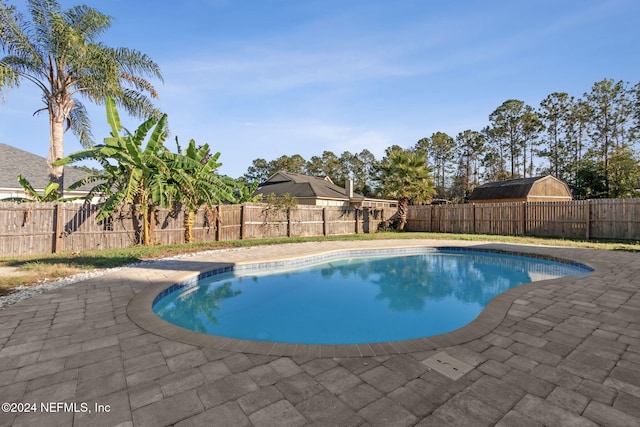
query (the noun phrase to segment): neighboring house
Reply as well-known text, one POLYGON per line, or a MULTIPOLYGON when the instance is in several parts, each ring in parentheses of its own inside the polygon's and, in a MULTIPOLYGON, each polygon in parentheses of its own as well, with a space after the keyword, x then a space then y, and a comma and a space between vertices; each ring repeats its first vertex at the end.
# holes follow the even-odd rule
MULTIPOLYGON (((0 200, 12 197, 25 197, 24 191, 18 181, 18 175, 22 174, 38 193, 43 194, 45 188, 50 181, 46 159, 34 154, 9 145, 0 143, 0 200)), ((76 167, 65 166, 63 179, 65 188, 90 174, 76 167)), ((73 191, 64 190, 65 197, 84 197, 94 185, 90 184, 73 191)))
POLYGON ((348 181, 345 189, 333 183, 329 177, 316 177, 282 171, 278 171, 256 189, 254 195, 262 194, 264 198, 273 193, 278 197, 282 197, 287 193, 296 198, 299 204, 304 205, 329 206, 385 207, 397 207, 397 202, 393 200, 373 199, 354 193, 352 180, 348 181))
POLYGON ((572 195, 566 183, 550 175, 545 176, 517 179, 487 183, 477 187, 473 190, 468 199, 470 203, 495 203, 518 202, 555 202, 568 201, 572 200, 572 195))

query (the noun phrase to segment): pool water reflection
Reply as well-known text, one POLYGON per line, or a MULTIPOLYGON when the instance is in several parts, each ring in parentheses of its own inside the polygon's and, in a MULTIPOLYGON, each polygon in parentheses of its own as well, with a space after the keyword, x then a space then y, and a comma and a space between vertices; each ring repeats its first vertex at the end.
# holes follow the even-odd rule
POLYGON ((156 301, 153 307, 154 312, 166 321, 195 331, 232 338, 302 344, 354 344, 402 340, 436 335, 452 331, 471 322, 496 295, 520 284, 570 275, 579 276, 587 274, 588 270, 580 266, 533 258, 477 251, 433 250, 423 254, 349 257, 283 270, 248 270, 217 275, 200 281, 196 286, 173 292, 156 301))

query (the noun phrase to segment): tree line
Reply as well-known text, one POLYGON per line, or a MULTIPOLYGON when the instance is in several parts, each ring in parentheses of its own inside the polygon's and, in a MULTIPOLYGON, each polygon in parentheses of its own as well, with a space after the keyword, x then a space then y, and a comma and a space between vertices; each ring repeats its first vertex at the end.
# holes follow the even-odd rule
POLYGON ((489 114, 487 127, 475 130, 468 129, 453 136, 439 131, 418 140, 413 146, 405 148, 395 145, 386 149, 383 159, 378 160, 368 149, 357 153, 343 152, 340 156, 328 150, 307 160, 298 154, 281 156, 273 160, 255 159, 240 180, 250 183, 264 181, 279 169, 316 176, 329 175, 334 182, 342 186, 350 176, 354 181, 354 189, 364 195, 374 197, 385 196, 385 189, 379 185, 380 166, 386 164, 391 153, 401 151, 415 152, 424 158, 431 170, 437 198, 463 202, 475 187, 486 182, 551 174, 567 183, 576 199, 637 197, 637 190, 640 186, 640 157, 638 152, 640 137, 640 82, 634 85, 612 79, 605 79, 596 83, 579 99, 565 92, 555 92, 547 95, 536 108, 518 99, 508 99, 489 114))

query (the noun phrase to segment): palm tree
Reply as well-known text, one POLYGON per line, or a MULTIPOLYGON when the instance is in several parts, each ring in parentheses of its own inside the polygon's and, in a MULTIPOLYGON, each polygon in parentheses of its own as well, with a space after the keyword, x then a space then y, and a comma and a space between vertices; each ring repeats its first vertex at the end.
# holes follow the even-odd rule
POLYGON ((59 192, 63 190, 62 176, 64 167, 52 164, 64 156, 63 137, 65 131, 71 129, 85 148, 92 145, 90 123, 85 107, 78 96, 99 104, 107 97, 112 97, 134 117, 146 117, 157 112, 147 94, 152 98, 158 98, 153 85, 146 78, 162 79, 158 65, 145 55, 135 50, 124 48, 111 48, 97 41, 98 37, 110 27, 112 18, 84 5, 76 6, 63 11, 56 0, 27 0, 27 8, 32 18, 30 23, 12 6, 8 6, 0 1, 0 44, 7 56, 0 58, 0 90, 18 86, 24 81, 35 84, 42 92, 45 107, 35 112, 48 111, 50 131, 48 164, 51 181, 59 183, 59 192))
POLYGON ((377 179, 381 185, 383 194, 387 197, 392 197, 398 199, 398 212, 389 220, 389 224, 399 230, 403 230, 406 224, 409 203, 421 203, 429 201, 435 192, 431 171, 426 162, 424 157, 412 151, 397 150, 389 152, 388 156, 378 167, 380 174, 377 179))

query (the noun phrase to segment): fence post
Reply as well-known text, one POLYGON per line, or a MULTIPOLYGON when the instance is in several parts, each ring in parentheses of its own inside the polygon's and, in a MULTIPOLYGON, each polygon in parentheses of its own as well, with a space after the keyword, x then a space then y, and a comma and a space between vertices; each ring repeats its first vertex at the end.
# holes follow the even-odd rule
POLYGON ((240 208, 240 240, 242 240, 244 236, 244 230, 245 226, 244 222, 245 212, 245 206, 243 203, 240 208))
POLYGON ((322 226, 323 236, 326 236, 327 234, 327 226, 326 211, 326 207, 323 207, 322 210, 322 226))
POLYGON ((429 228, 428 232, 433 232, 433 224, 434 208, 433 210, 434 205, 432 204, 429 205, 429 211, 430 213, 429 218, 430 216, 429 228))
POLYGON ((359 211, 357 207, 353 207, 354 216, 355 226, 355 234, 359 234, 359 211))
POLYGON ((220 241, 221 237, 221 228, 220 230, 221 224, 221 205, 217 205, 216 207, 217 213, 215 220, 215 233, 214 237, 215 241, 220 241))
POLYGON ((370 220, 370 207, 364 207, 363 210, 363 233, 367 233, 367 234, 371 232, 370 227, 371 229, 370 220))
POLYGON ((287 210, 287 237, 291 237, 291 207, 288 207, 287 210))
POLYGON ((52 252, 55 253, 62 251, 62 230, 63 216, 61 211, 62 207, 60 203, 55 203, 53 209, 53 233, 52 252))
POLYGON ((585 205, 585 227, 586 237, 585 235, 587 242, 590 238, 591 218, 591 206, 590 199, 587 199, 585 205))
POLYGON ((522 229, 522 235, 525 236, 527 235, 527 209, 527 201, 523 201, 523 207, 522 214, 523 218, 522 229))
POLYGON ((476 204, 474 203, 472 203, 472 226, 473 234, 477 234, 476 219, 476 204))

